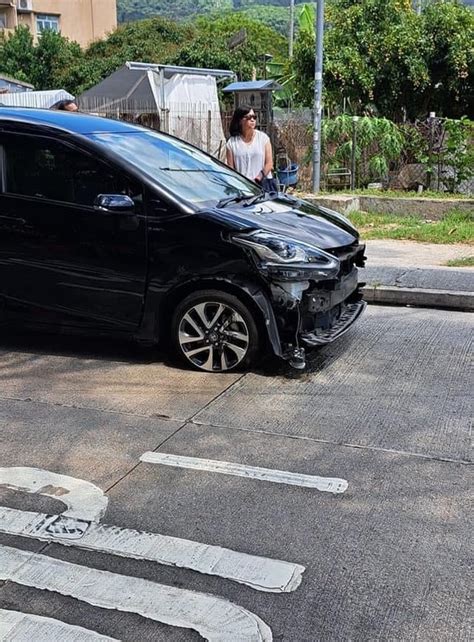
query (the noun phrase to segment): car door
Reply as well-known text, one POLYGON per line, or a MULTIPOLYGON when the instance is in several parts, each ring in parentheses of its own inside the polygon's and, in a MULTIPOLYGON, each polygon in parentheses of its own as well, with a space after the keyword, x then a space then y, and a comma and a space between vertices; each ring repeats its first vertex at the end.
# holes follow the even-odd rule
POLYGON ((46 136, 5 132, 0 134, 0 147, 3 165, 0 199, 0 283, 6 303, 7 317, 20 315, 33 322, 58 323, 99 328, 111 328, 121 331, 133 331, 140 323, 143 307, 147 269, 146 226, 143 198, 143 186, 85 148, 46 136), (100 210, 93 205, 98 194, 128 194, 136 204, 131 212, 121 213, 100 210))

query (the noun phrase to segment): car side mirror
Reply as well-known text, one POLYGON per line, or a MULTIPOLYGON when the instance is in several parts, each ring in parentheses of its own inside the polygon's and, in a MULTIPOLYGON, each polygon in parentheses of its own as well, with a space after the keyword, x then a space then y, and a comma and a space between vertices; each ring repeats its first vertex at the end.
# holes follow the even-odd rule
POLYGON ((133 200, 128 195, 118 194, 99 194, 94 201, 94 209, 101 212, 132 214, 134 213, 135 205, 133 200))

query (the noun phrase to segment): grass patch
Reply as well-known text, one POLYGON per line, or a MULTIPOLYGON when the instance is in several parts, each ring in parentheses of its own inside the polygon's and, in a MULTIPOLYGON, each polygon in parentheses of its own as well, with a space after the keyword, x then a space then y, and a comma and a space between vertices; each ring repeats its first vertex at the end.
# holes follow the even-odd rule
POLYGON ((336 191, 322 192, 322 195, 329 195, 338 196, 342 195, 346 196, 350 195, 361 196, 377 196, 382 197, 405 198, 440 199, 457 199, 462 200, 471 199, 474 197, 465 194, 430 191, 425 191, 421 193, 414 191, 404 191, 369 189, 359 189, 352 192, 336 191))
POLYGON ((468 256, 470 257, 465 257, 457 259, 453 259, 447 262, 446 265, 450 267, 474 267, 474 256, 468 256))
POLYGON ((450 244, 457 243, 474 244, 474 216, 467 212, 452 211, 448 213, 439 221, 426 221, 420 216, 413 215, 409 216, 400 216, 389 214, 383 214, 360 212, 351 212, 349 217, 359 230, 364 239, 388 239, 411 240, 422 242, 442 244, 450 244))

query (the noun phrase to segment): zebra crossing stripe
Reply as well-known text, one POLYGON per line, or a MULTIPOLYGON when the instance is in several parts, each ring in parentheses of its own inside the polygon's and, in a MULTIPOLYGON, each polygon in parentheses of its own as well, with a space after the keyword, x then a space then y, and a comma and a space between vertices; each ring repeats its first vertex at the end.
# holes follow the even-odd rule
POLYGON ((141 462, 164 465, 237 476, 264 481, 298 486, 315 489, 336 494, 345 492, 349 484, 345 479, 323 477, 244 465, 242 464, 183 456, 157 452, 146 452, 140 458, 141 462))
POLYGON ((299 564, 252 555, 189 540, 97 523, 105 510, 108 500, 97 486, 86 481, 34 468, 0 468, 0 486, 51 496, 67 504, 68 510, 60 515, 51 515, 0 507, 0 533, 27 537, 130 558, 152 561, 160 564, 185 568, 205 574, 217 576, 250 586, 256 590, 268 592, 292 592, 300 585, 305 568, 299 564))
POLYGON ((211 642, 270 642, 272 638, 271 630, 258 616, 243 608, 222 598, 185 589, 179 589, 138 578, 85 567, 42 555, 19 550, 5 546, 0 546, 0 580, 11 581, 26 586, 54 592, 74 598, 100 608, 111 609, 138 614, 146 618, 173 626, 192 629, 211 642))
POLYGON ((242 553, 228 549, 179 538, 118 527, 80 521, 58 515, 49 515, 0 507, 0 533, 32 538, 125 557, 156 562, 161 564, 185 568, 206 574, 217 576, 247 585, 256 590, 268 592, 292 592, 300 585, 305 567, 294 563, 242 553))
POLYGON ((34 640, 39 641, 47 640, 51 642, 119 642, 114 638, 108 637, 82 627, 67 624, 56 619, 2 609, 0 609, 0 642, 30 642, 34 640))

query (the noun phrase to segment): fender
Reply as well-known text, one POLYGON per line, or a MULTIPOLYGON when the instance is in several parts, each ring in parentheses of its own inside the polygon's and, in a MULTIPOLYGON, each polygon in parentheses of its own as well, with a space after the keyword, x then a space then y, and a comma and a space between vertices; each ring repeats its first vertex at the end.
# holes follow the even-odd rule
POLYGON ((177 303, 190 293, 198 289, 215 288, 234 294, 244 301, 250 301, 257 307, 266 330, 266 335, 273 351, 276 356, 282 357, 283 353, 280 336, 276 319, 270 298, 261 285, 253 281, 236 277, 221 277, 217 276, 207 277, 200 276, 194 279, 190 279, 177 285, 165 295, 162 290, 150 283, 146 297, 143 318, 140 328, 135 337, 137 341, 147 344, 156 344, 166 336, 166 327, 171 317, 173 310, 177 303))

